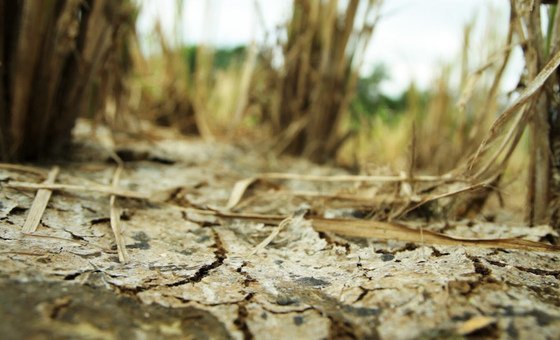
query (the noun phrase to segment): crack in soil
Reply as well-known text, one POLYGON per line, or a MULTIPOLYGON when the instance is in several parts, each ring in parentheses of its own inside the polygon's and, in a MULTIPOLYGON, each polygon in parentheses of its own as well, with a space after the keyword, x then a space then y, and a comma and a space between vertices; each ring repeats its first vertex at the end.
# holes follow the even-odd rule
POLYGON ((467 258, 472 261, 473 265, 475 269, 475 273, 479 274, 484 278, 488 277, 492 274, 492 270, 483 264, 480 258, 474 256, 468 255, 467 254, 467 258))
POLYGON ((365 297, 369 292, 369 290, 364 288, 361 286, 357 287, 362 291, 359 296, 358 296, 354 302, 355 303, 360 301, 364 299, 365 297))
POLYGON ((485 285, 498 284, 503 285, 503 282, 501 282, 492 277, 492 270, 486 266, 484 264, 478 257, 470 255, 466 255, 467 258, 472 261, 474 268, 474 273, 478 274, 478 278, 473 281, 468 280, 464 281, 453 281, 453 285, 457 289, 461 291, 464 296, 469 296, 474 293, 475 290, 481 286, 485 285))
POLYGON ((56 299, 51 307, 52 309, 49 314, 49 318, 53 319, 54 320, 58 318, 60 314, 70 306, 72 302, 71 298, 67 296, 68 297, 64 297, 56 299))
POLYGON ((342 242, 340 241, 334 240, 331 236, 324 232, 318 232, 318 234, 319 238, 323 239, 332 249, 336 246, 341 247, 345 249, 345 253, 347 256, 350 252, 350 244, 346 242, 342 242))
POLYGON ((248 293, 240 300, 224 302, 208 303, 206 303, 201 301, 188 299, 178 296, 171 294, 161 294, 166 297, 172 298, 181 302, 187 304, 191 303, 203 306, 210 307, 225 306, 238 305, 247 301, 247 299, 251 297, 252 298, 253 293, 248 293))
POLYGON ((507 266, 507 264, 499 261, 492 260, 486 259, 486 261, 490 264, 494 265, 495 266, 502 267, 502 268, 507 266))
POLYGON ((254 337, 249 328, 247 322, 247 318, 249 314, 246 306, 251 299, 252 299, 254 295, 253 293, 249 293, 245 299, 238 304, 238 308, 237 317, 234 321, 234 325, 236 326, 239 331, 241 331, 245 340, 249 340, 254 338, 254 337))
POLYGON ((556 278, 556 279, 560 279, 560 271, 558 270, 547 270, 535 268, 529 268, 521 266, 515 266, 516 269, 526 272, 541 276, 552 276, 556 278))
POLYGON ((259 306, 265 311, 272 314, 277 315, 286 315, 291 314, 300 315, 300 314, 310 310, 314 310, 318 312, 319 313, 314 307, 310 306, 305 307, 301 309, 295 309, 284 311, 275 311, 268 308, 259 303, 259 306))
POLYGON ((408 242, 410 243, 406 243, 403 247, 392 250, 383 249, 379 249, 375 250, 375 253, 382 254, 386 254, 395 255, 398 253, 408 251, 412 251, 420 247, 419 245, 412 243, 408 242))
POLYGON ((219 267, 222 265, 227 257, 227 252, 224 247, 220 237, 218 233, 214 230, 212 230, 213 235, 215 243, 213 247, 217 249, 213 252, 216 259, 210 264, 201 266, 194 275, 188 278, 172 283, 165 285, 168 287, 175 287, 183 285, 189 283, 197 283, 209 275, 210 271, 219 267))
POLYGON ((65 275, 63 279, 66 281, 71 281, 75 280, 80 276, 83 274, 90 272, 91 271, 85 271, 81 272, 76 272, 71 274, 65 275))
POLYGON ((358 339, 359 337, 354 329, 354 325, 348 321, 332 316, 328 316, 330 323, 328 339, 358 339))
POLYGON ((235 271, 244 277, 245 277, 245 281, 244 279, 243 284, 246 288, 247 287, 252 283, 254 283, 259 282, 254 278, 250 275, 250 274, 245 271, 243 271, 243 268, 249 263, 245 261, 243 261, 243 263, 235 271))

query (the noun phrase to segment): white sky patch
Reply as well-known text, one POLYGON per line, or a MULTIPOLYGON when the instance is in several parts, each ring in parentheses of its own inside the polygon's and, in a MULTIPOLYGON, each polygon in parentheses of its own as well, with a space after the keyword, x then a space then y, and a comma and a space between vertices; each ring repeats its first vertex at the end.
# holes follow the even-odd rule
MULTIPOLYGON (((382 12, 386 14, 376 28, 366 56, 364 70, 369 70, 374 65, 381 63, 386 66, 390 79, 382 83, 382 90, 387 94, 396 95, 402 92, 413 80, 421 88, 427 88, 437 75, 443 62, 458 63, 463 39, 463 26, 475 17, 478 24, 475 35, 481 37, 488 17, 503 30, 503 38, 507 30, 509 1, 505 0, 385 0, 382 12), (496 11, 488 11, 491 6, 496 11)), ((234 46, 250 44, 254 40, 263 42, 264 34, 261 22, 256 14, 254 0, 185 0, 182 18, 182 22, 178 24, 179 34, 174 34, 177 0, 141 0, 144 9, 140 15, 137 26, 140 34, 149 34, 158 18, 162 23, 165 34, 188 44, 206 43, 221 46, 234 46)), ((266 31, 275 36, 274 31, 288 19, 292 0, 257 0, 262 11, 266 31)), ((517 50, 505 78, 504 87, 510 90, 514 88, 523 65, 521 54, 517 50)), ((485 43, 476 39, 472 43, 473 49, 485 43)), ((150 51, 149 42, 144 42, 145 49, 150 51)), ((478 65, 471 65, 472 69, 478 65)))

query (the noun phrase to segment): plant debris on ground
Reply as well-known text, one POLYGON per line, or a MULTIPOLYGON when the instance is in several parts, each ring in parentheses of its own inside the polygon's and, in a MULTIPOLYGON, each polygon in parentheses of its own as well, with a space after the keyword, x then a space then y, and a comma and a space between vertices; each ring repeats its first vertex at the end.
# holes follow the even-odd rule
MULTIPOLYGON (((2 166, 0 178, 3 187, 0 199, 1 285, 14 293, 22 288, 9 282, 27 280, 28 300, 42 307, 32 313, 17 309, 16 313, 26 313, 26 330, 44 331, 52 337, 67 334, 70 325, 80 324, 85 335, 102 336, 103 328, 80 307, 90 303, 88 310, 101 311, 102 305, 91 304, 87 287, 113 291, 134 304, 143 303, 148 314, 159 306, 206 315, 196 327, 205 327, 217 321, 220 327, 206 328, 205 335, 223 332, 235 337, 287 336, 320 338, 344 333, 359 337, 378 335, 382 338, 482 334, 508 334, 553 336, 560 328, 558 250, 547 241, 558 234, 550 227, 530 228, 522 224, 510 225, 473 220, 428 223, 424 218, 408 218, 406 223, 365 221, 353 204, 331 204, 330 196, 356 185, 339 181, 307 181, 292 175, 251 188, 227 211, 235 183, 281 169, 286 173, 305 173, 315 179, 353 179, 344 171, 291 158, 279 158, 274 167, 258 153, 220 144, 209 144, 163 131, 150 142, 121 136, 117 141, 127 149, 109 150, 91 137, 91 125, 82 121, 72 161, 61 164, 54 183, 44 183, 50 168, 2 166), (22 231, 36 191, 53 191, 36 231, 28 234, 22 231), (32 289, 43 289, 36 282, 58 282, 57 287, 79 284, 81 291, 52 289, 52 295, 37 295, 32 289), (123 240, 115 243, 115 209, 123 240), (291 195, 297 191, 320 193, 325 195, 291 195), (115 185, 115 169, 122 169, 119 180, 115 185), (122 163, 115 163, 114 154, 121 155, 122 163)), ((159 326, 150 326, 150 318, 139 319, 127 330, 136 334, 159 336, 195 334, 195 329, 180 321, 171 330, 161 325, 178 322, 176 313, 163 317, 159 326)), ((398 184, 374 181, 358 187, 376 189, 398 184)), ((6 324, 1 327, 15 333, 14 325, 6 324)), ((126 313, 119 306, 114 313, 126 313)))

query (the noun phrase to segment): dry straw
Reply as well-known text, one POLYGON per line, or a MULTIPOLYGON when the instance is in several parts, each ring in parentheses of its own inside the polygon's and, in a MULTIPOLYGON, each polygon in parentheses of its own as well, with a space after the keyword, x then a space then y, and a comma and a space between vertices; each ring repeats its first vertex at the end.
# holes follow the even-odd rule
MULTIPOLYGON (((331 232, 342 235, 356 237, 372 237, 382 240, 395 240, 411 242, 421 242, 425 244, 432 244, 497 248, 517 249, 531 251, 558 251, 560 247, 516 238, 500 239, 472 239, 453 237, 441 233, 425 230, 412 228, 403 223, 387 222, 372 220, 338 219, 329 219, 317 217, 307 219, 316 231, 331 232)), ((237 219, 277 225, 283 221, 287 223, 294 218, 280 215, 264 215, 248 213, 237 213, 207 209, 190 208, 174 205, 157 200, 153 201, 148 198, 143 199, 164 205, 170 208, 177 209, 189 214, 218 217, 224 219, 237 219)), ((76 190, 83 191, 99 191, 99 187, 85 185, 78 187, 59 187, 58 190, 72 191, 76 190)), ((121 243, 119 254, 121 261, 127 261, 122 252, 125 244, 121 243)), ((139 198, 143 196, 138 194, 129 195, 122 193, 124 197, 134 197, 139 198)), ((118 239, 122 231, 114 229, 115 235, 118 239)), ((46 183, 33 188, 49 188, 46 183)), ((118 181, 118 170, 113 181, 113 185, 118 181)), ((276 235, 276 231, 270 237, 270 241, 276 235)), ((116 191, 112 195, 121 196, 116 191)), ((278 233, 284 226, 278 228, 278 233)), ((267 246, 264 242, 262 247, 267 246)), ((19 186, 28 188, 30 186, 19 186)))
POLYGON ((560 183, 554 178, 559 178, 559 164, 560 146, 558 134, 560 126, 560 119, 556 113, 560 107, 560 78, 558 74, 560 63, 560 14, 557 3, 543 7, 541 12, 541 1, 528 2, 519 0, 511 0, 510 30, 522 47, 525 59, 525 73, 521 82, 525 87, 515 102, 498 116, 476 153, 469 163, 470 175, 475 178, 489 178, 504 172, 508 161, 519 143, 524 132, 528 129, 530 140, 530 158, 527 196, 528 218, 531 224, 551 224, 560 228, 560 183), (548 22, 547 28, 543 30, 543 14, 548 22))
POLYGON ((350 0, 343 4, 335 0, 324 1, 318 0, 309 1, 295 0, 293 6, 293 12, 287 27, 287 40, 282 47, 283 53, 283 64, 279 73, 275 93, 274 106, 270 117, 274 133, 284 139, 277 150, 305 156, 314 161, 323 162, 333 159, 338 149, 348 137, 348 133, 340 130, 341 124, 348 112, 348 107, 355 92, 358 75, 371 36, 378 20, 381 1, 371 0, 366 1, 350 0))
MULTIPOLYGON (((30 209, 22 230, 23 233, 28 234, 35 232, 38 226, 52 194, 52 190, 48 189, 39 189, 36 194, 35 198, 30 209)), ((59 167, 54 167, 49 173, 47 178, 44 184, 52 184, 54 183, 59 172, 59 167)))
POLYGON ((126 54, 125 39, 127 30, 131 30, 135 10, 130 1, 97 0, 93 1, 69 0, 56 0, 28 1, 0 1, 0 78, 0 156, 2 160, 14 160, 44 158, 62 151, 68 143, 75 119, 80 115, 90 115, 104 108, 108 97, 115 94, 114 89, 123 70, 122 56, 126 54))

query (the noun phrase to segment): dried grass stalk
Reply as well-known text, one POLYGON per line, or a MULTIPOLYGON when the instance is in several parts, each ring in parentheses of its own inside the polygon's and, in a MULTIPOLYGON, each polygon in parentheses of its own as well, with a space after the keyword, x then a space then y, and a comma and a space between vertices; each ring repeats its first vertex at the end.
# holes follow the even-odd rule
MULTIPOLYGON (((35 198, 32 205, 30 209, 22 230, 23 233, 28 234, 35 232, 38 226, 43 215, 52 193, 52 190, 46 189, 39 189, 36 194, 35 198)), ((59 172, 59 167, 55 166, 49 173, 47 178, 44 184, 52 184, 54 183, 59 172)))
POLYGON ((117 2, 106 0, 53 0, 35 1, 29 0, 17 1, 1 0, 0 8, 0 78, 0 160, 17 160, 43 158, 63 151, 70 138, 70 133, 77 116, 89 114, 103 107, 108 96, 112 94, 108 86, 110 77, 118 77, 123 73, 116 69, 107 70, 111 56, 122 55, 125 48, 121 32, 127 27, 131 29, 130 23, 134 13, 134 8, 129 1, 117 2), (104 71, 108 77, 100 77, 104 71))
MULTIPOLYGON (((516 238, 489 239, 459 238, 427 230, 416 229, 400 223, 375 221, 376 220, 336 219, 330 219, 315 217, 305 220, 310 221, 315 231, 330 232, 346 236, 367 238, 371 237, 383 240, 396 240, 404 242, 413 242, 427 244, 434 244, 454 246, 469 246, 487 248, 496 248, 515 249, 540 252, 559 251, 560 246, 553 245, 516 238)), ((238 219, 271 224, 277 224, 286 219, 283 215, 266 215, 224 212, 189 208, 178 208, 189 214, 207 215, 227 219, 238 219)))
POLYGON ((272 242, 275 237, 283 230, 285 229, 285 227, 294 222, 294 219, 291 215, 280 222, 277 227, 273 230, 269 236, 267 237, 260 243, 249 253, 248 253, 246 257, 249 257, 256 254, 263 249, 272 242))
POLYGON ((558 3, 541 8, 541 1, 527 2, 519 0, 510 0, 512 14, 510 22, 510 29, 521 44, 525 59, 525 72, 521 83, 528 84, 517 100, 498 117, 473 158, 469 168, 476 170, 472 176, 480 179, 493 177, 503 172, 509 158, 519 142, 524 131, 528 129, 530 133, 531 145, 527 196, 528 220, 532 225, 551 223, 560 229, 560 177, 559 158, 557 158, 558 136, 560 119, 557 113, 560 108, 560 78, 558 70, 560 65, 560 17, 558 13, 558 3), (545 31, 542 27, 542 13, 546 13, 549 25, 545 31))
POLYGON ((283 48, 284 65, 279 78, 274 109, 271 118, 273 129, 278 136, 286 130, 306 118, 306 125, 287 138, 286 146, 283 151, 308 157, 314 161, 323 162, 333 159, 337 150, 349 135, 340 131, 340 124, 347 112, 350 101, 355 92, 356 82, 365 51, 378 18, 381 1, 373 0, 363 1, 351 0, 342 4, 335 0, 315 0, 309 1, 295 0, 292 15, 287 28, 288 38, 283 48))
POLYGON ((93 185, 77 185, 53 183, 54 184, 43 183, 39 184, 35 183, 13 181, 3 185, 8 188, 33 190, 44 189, 56 191, 58 190, 72 192, 94 192, 136 199, 148 199, 151 197, 144 194, 115 187, 98 184, 93 185))
POLYGON ((436 80, 427 98, 427 104, 423 105, 418 98, 410 98, 409 112, 413 113, 417 129, 418 140, 423 142, 417 144, 416 160, 417 168, 437 173, 444 173, 464 164, 465 156, 475 152, 477 146, 484 137, 487 129, 492 122, 495 112, 499 109, 500 97, 499 90, 510 55, 512 49, 518 46, 518 42, 513 42, 513 28, 510 29, 504 42, 497 40, 497 27, 490 25, 491 29, 486 31, 482 37, 484 42, 477 46, 472 46, 472 42, 475 38, 475 21, 471 21, 464 28, 460 75, 460 89, 453 88, 452 82, 453 66, 449 65, 442 67, 441 73, 436 80), (482 55, 483 63, 473 68, 473 59, 482 55), (460 92, 460 97, 456 101, 456 92, 460 92))
MULTIPOLYGON (((128 260, 128 256, 125 243, 124 236, 124 231, 121 226, 120 219, 121 210, 116 206, 116 195, 111 195, 109 207, 110 207, 110 220, 111 228, 115 237, 120 262, 125 264, 128 260)), ((118 188, 118 185, 123 168, 122 164, 119 164, 113 176, 112 185, 114 188, 118 188)))

